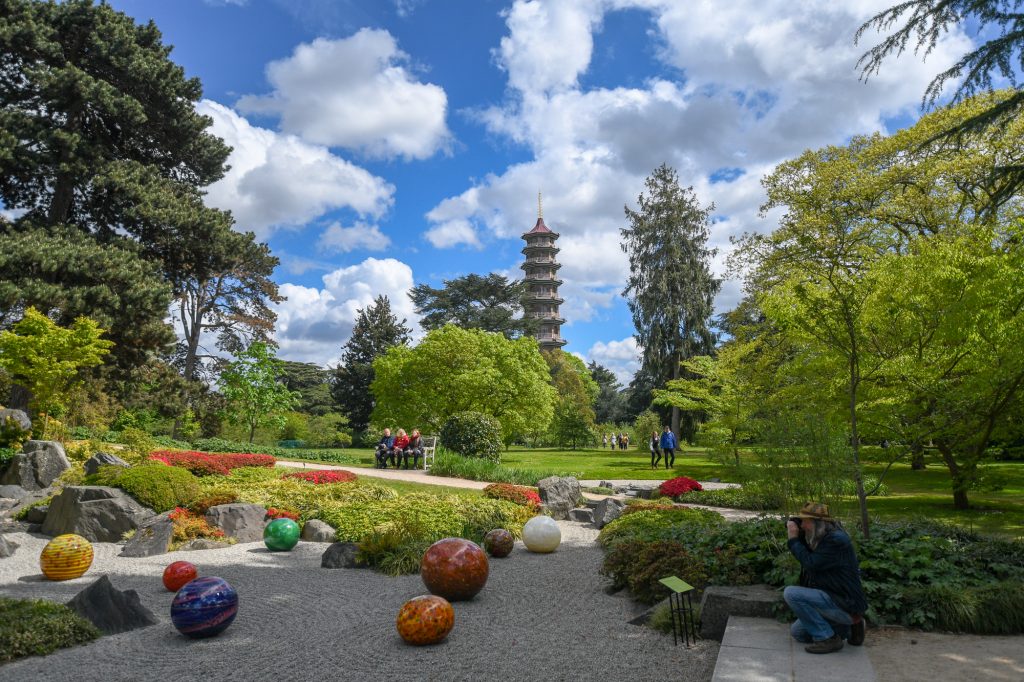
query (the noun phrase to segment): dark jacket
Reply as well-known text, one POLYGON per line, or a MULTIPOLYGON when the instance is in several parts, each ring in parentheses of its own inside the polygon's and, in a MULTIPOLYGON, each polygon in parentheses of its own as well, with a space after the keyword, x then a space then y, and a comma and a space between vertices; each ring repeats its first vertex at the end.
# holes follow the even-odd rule
POLYGON ((788 540, 789 549, 799 562, 802 568, 799 582, 800 586, 823 590, 830 595, 837 605, 849 614, 863 614, 868 606, 861 583, 858 561, 849 535, 841 529, 835 529, 823 537, 814 551, 810 549, 802 535, 788 540))
POLYGON ((652 453, 657 454, 659 453, 659 438, 656 436, 651 436, 649 443, 649 446, 652 453))
POLYGON ((378 449, 391 449, 395 441, 395 435, 389 436, 382 436, 378 443, 378 449))

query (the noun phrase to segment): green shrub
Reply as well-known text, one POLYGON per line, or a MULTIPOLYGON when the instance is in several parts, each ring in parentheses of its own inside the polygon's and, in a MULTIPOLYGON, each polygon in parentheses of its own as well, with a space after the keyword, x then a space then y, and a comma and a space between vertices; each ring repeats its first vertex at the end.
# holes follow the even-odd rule
POLYGON ((583 473, 538 469, 508 467, 486 459, 463 457, 443 447, 438 447, 435 454, 435 461, 430 471, 432 475, 447 476, 472 480, 535 486, 539 480, 552 476, 583 478, 583 473))
POLYGON ((681 497, 680 501, 684 503, 759 511, 773 511, 779 509, 776 505, 779 500, 762 495, 755 491, 747 488, 725 488, 712 490, 690 491, 681 497))
POLYGON ((232 441, 214 437, 197 439, 192 442, 192 448, 198 451, 216 453, 268 454, 276 457, 285 450, 280 448, 239 441, 232 441))
POLYGON ((668 634, 673 632, 673 618, 669 604, 665 603, 660 605, 652 612, 650 617, 646 624, 650 628, 663 634, 668 634))
POLYGON ((8 662, 21 657, 48 654, 58 649, 73 646, 95 640, 101 633, 89 622, 79 616, 66 606, 42 600, 25 600, 0 597, 0 662, 8 662))
POLYGON ((198 479, 187 470, 162 464, 144 464, 128 468, 109 466, 101 467, 98 473, 85 479, 89 483, 114 486, 122 489, 141 503, 159 513, 173 509, 177 506, 185 507, 192 503, 199 494, 200 488, 198 479))
POLYGON ((189 505, 189 510, 198 515, 204 515, 211 507, 238 502, 239 498, 237 490, 224 486, 213 489, 204 491, 189 505))
POLYGON ((49 505, 54 496, 51 495, 42 499, 31 502, 20 509, 16 513, 14 517, 17 520, 23 520, 31 509, 40 506, 49 505))
POLYGON ((17 454, 18 450, 11 447, 0 447, 0 472, 3 472, 12 458, 17 454))
POLYGON ((496 463, 500 463, 501 435, 501 427, 499 422, 494 418, 479 412, 468 411, 455 414, 449 417, 441 428, 440 439, 445 447, 464 457, 485 459, 496 463))
POLYGON ((12 417, 7 417, 0 422, 0 448, 8 449, 19 450, 22 445, 32 437, 32 429, 22 429, 18 422, 12 417))

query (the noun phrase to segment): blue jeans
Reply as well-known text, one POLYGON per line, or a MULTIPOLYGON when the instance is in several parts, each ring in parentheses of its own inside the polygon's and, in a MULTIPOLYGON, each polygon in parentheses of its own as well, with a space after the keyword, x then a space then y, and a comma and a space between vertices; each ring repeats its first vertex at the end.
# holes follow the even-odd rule
POLYGON ((849 639, 852 617, 838 606, 826 592, 817 589, 794 586, 789 586, 784 589, 784 599, 799 619, 791 625, 791 634, 798 641, 806 643, 828 639, 834 634, 843 639, 849 639))

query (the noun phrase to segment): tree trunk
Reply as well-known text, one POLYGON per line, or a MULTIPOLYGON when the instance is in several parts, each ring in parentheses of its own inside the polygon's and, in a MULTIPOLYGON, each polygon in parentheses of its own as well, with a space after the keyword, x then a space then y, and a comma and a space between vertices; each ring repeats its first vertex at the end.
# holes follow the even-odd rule
POLYGON ((254 422, 251 426, 249 436, 249 441, 250 445, 252 443, 254 439, 254 435, 256 427, 255 423, 254 422))
POLYGON ((32 399, 32 393, 26 388, 17 384, 11 384, 7 408, 22 410, 31 415, 29 406, 32 399))
MULTIPOLYGON (((671 431, 675 434, 677 441, 677 448, 682 442, 682 437, 680 427, 680 409, 673 405, 671 415, 671 431)), ((673 381, 680 378, 681 361, 677 355, 673 356, 674 361, 673 366, 673 381)))
POLYGON ((856 409, 857 401, 857 390, 859 383, 859 376, 858 353, 855 337, 851 330, 850 336, 851 340, 851 351, 849 365, 850 372, 849 395, 849 402, 851 433, 851 439, 856 489, 859 504, 862 532, 865 539, 870 538, 870 530, 867 506, 867 498, 864 487, 863 477, 859 455, 859 439, 856 409))
MULTIPOLYGON (((73 177, 69 172, 57 172, 53 192, 47 215, 47 225, 55 225, 67 223, 69 219, 74 195, 74 186, 73 177)), ((63 130, 72 135, 78 131, 81 125, 84 102, 81 98, 77 98, 68 111, 68 118, 63 130)), ((65 145, 59 152, 58 168, 70 161, 71 152, 65 145)))
POLYGON ((924 458, 924 449, 923 445, 919 440, 915 440, 911 445, 911 470, 925 470, 926 466, 924 458))
POLYGON ((953 498, 953 507, 957 510, 965 510, 969 509, 969 502, 967 494, 967 478, 966 473, 957 462, 952 449, 945 440, 937 440, 936 445, 951 475, 953 498))

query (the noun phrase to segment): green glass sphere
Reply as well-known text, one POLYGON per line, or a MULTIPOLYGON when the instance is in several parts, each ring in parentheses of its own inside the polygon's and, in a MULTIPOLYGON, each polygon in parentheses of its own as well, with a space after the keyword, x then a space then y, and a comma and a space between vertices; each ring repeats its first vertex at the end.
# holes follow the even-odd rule
POLYGON ((280 518, 272 521, 264 528, 264 540, 266 547, 272 551, 286 551, 290 550, 298 543, 300 535, 300 526, 294 521, 287 518, 280 518))

